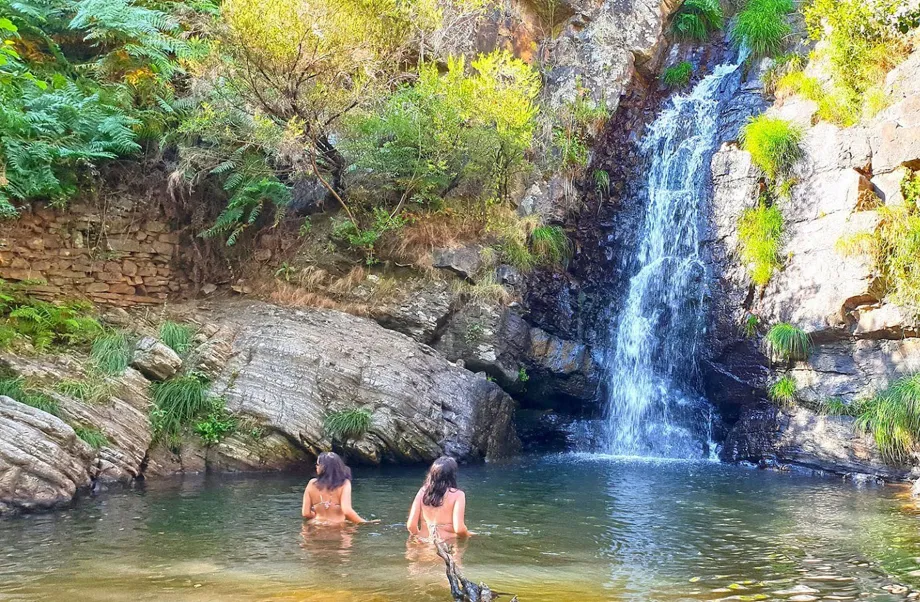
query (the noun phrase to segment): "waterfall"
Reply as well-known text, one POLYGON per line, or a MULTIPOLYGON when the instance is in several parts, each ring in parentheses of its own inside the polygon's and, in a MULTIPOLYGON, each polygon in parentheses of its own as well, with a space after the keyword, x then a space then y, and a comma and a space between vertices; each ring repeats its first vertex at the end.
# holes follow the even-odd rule
POLYGON ((699 255, 703 214, 710 191, 710 161, 719 143, 719 117, 721 101, 730 98, 740 85, 743 53, 735 63, 719 65, 687 95, 673 97, 671 106, 660 114, 639 145, 647 160, 646 183, 648 204, 639 236, 635 262, 626 297, 611 328, 607 372, 607 451, 611 454, 687 458, 706 456, 712 409, 697 389, 695 381, 697 348, 703 333, 707 290, 705 267, 699 255))

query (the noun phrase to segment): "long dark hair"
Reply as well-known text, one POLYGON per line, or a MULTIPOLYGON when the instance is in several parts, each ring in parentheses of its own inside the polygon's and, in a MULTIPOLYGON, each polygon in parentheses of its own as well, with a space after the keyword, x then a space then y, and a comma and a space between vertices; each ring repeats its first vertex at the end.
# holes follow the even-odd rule
POLYGON ((318 476, 315 483, 318 488, 324 490, 334 490, 343 485, 346 481, 350 481, 352 478, 351 470, 344 462, 339 455, 333 452, 324 452, 319 455, 317 459, 317 465, 323 469, 318 476))
POLYGON ((447 456, 442 456, 433 463, 428 472, 424 486, 423 504, 430 507, 440 507, 443 503, 443 499, 447 492, 452 489, 457 489, 457 480, 458 464, 455 459, 447 456))

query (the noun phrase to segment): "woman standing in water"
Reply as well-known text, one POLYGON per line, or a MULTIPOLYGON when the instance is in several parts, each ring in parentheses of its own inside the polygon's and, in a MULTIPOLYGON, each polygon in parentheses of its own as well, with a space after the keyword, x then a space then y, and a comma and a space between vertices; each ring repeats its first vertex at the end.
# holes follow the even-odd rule
POLYGON ((457 487, 458 464, 454 458, 444 456, 436 460, 429 469, 425 482, 416 495, 410 510, 407 525, 410 534, 430 539, 436 533, 442 539, 473 535, 465 524, 465 493, 457 487))
POLYGON ((302 509, 302 518, 325 524, 343 524, 346 520, 358 524, 370 522, 357 515, 352 506, 351 472, 338 454, 326 451, 318 456, 316 466, 318 476, 310 480, 305 490, 302 509))

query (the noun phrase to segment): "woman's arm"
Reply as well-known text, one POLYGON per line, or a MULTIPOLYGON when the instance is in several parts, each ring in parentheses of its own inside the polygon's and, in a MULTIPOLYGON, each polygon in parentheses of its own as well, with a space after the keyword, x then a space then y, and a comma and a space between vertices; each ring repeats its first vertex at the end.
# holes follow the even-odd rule
POLYGON ((421 516, 421 503, 423 494, 423 490, 420 489, 412 503, 407 521, 407 528, 410 534, 414 535, 418 534, 420 530, 419 523, 421 516))
POLYGON ((359 524, 368 522, 356 513, 352 506, 352 487, 350 481, 346 480, 343 487, 340 504, 343 512, 347 520, 359 524))
POLYGON ((305 490, 303 498, 302 511, 302 517, 309 520, 314 518, 315 514, 311 500, 310 491, 310 486, 313 484, 314 480, 311 480, 308 484, 305 490))
POLYGON ((465 524, 465 493, 459 490, 458 495, 454 505, 452 520, 454 532, 459 536, 467 536, 472 535, 465 524))

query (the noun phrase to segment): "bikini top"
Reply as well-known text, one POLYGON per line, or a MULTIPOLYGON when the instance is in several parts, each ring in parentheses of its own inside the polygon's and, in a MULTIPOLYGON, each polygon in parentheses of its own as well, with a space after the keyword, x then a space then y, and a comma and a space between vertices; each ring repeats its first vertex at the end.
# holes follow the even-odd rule
POLYGON ((328 510, 333 507, 340 507, 341 505, 340 503, 336 503, 329 500, 323 500, 321 493, 320 495, 320 501, 314 504, 313 504, 312 508, 315 510, 317 506, 321 506, 325 509, 328 510))

